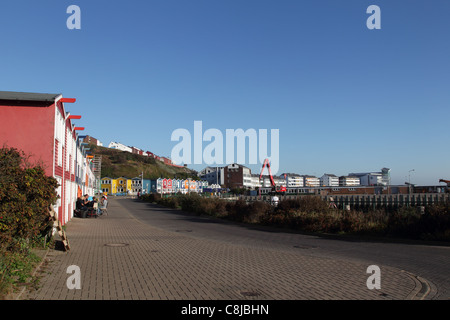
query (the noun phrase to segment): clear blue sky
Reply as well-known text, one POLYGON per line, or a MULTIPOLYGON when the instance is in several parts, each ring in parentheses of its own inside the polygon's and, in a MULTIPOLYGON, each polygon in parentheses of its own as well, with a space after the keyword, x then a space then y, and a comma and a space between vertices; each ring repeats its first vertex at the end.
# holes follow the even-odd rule
MULTIPOLYGON (((279 0, 205 0, 111 1, 95 0, 25 1, 17 0, 0 3, 0 90, 58 93, 78 99, 74 105, 66 105, 69 112, 84 116, 75 123, 86 128, 84 133, 96 137, 106 145, 113 141, 135 146, 168 157, 176 143, 170 140, 174 129, 183 128, 193 132, 194 120, 202 120, 204 129, 217 128, 225 134, 225 129, 280 129, 280 167, 278 173, 291 172, 321 176, 325 173, 343 175, 352 172, 378 171, 383 167, 391 168, 392 183, 403 183, 412 169, 411 182, 437 185, 439 178, 450 179, 450 25, 449 21, 450 1, 444 0, 342 0, 279 0), (81 30, 68 30, 66 8, 73 3, 81 8, 81 30), (366 25, 368 5, 378 5, 381 9, 381 30, 369 30, 366 25)), ((250 167, 259 174, 260 165, 250 167)), ((191 166, 198 170, 207 165, 191 166)))

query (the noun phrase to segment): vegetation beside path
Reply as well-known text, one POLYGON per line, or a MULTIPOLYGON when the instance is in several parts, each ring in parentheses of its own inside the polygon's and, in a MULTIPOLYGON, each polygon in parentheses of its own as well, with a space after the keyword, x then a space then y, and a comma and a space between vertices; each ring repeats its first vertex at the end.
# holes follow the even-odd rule
POLYGON ((32 276, 33 271, 40 259, 36 252, 35 247, 44 248, 53 242, 52 235, 53 221, 50 216, 49 208, 56 203, 58 197, 55 189, 59 186, 55 178, 46 176, 43 168, 39 165, 30 164, 27 157, 22 151, 4 146, 0 151, 0 299, 6 299, 10 297, 20 288, 24 286, 36 285, 37 279, 32 276))
POLYGON ((381 209, 365 212, 357 210, 343 210, 330 207, 328 203, 319 197, 311 196, 305 196, 300 198, 283 200, 275 207, 266 202, 258 201, 248 203, 243 200, 230 201, 219 198, 209 198, 194 193, 186 195, 175 195, 167 197, 162 197, 158 194, 146 194, 139 198, 144 201, 201 215, 206 215, 229 220, 246 223, 281 227, 311 233, 364 236, 368 236, 412 239, 417 240, 450 241, 450 203, 428 206, 423 213, 415 207, 404 207, 388 210, 381 209))

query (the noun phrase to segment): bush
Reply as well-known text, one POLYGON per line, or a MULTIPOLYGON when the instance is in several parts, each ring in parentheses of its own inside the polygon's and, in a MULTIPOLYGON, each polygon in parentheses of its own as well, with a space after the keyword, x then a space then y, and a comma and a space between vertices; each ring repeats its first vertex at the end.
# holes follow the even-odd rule
POLYGON ((304 196, 299 198, 293 199, 287 199, 280 201, 277 207, 277 211, 288 213, 292 213, 298 211, 303 211, 312 213, 313 212, 319 212, 324 213, 329 211, 328 203, 319 197, 315 196, 304 196))
POLYGON ((429 240, 433 240, 450 241, 450 203, 446 203, 426 207, 425 213, 421 214, 415 207, 405 207, 398 210, 395 214, 390 216, 389 223, 389 230, 391 234, 403 236, 410 238, 429 240))
POLYGON ((264 218, 266 216, 271 212, 272 212, 273 208, 271 205, 265 202, 259 201, 255 201, 248 205, 248 212, 245 218, 244 222, 255 223, 260 223, 264 218))
POLYGON ((58 197, 56 190, 58 185, 56 179, 46 176, 42 167, 28 167, 24 153, 13 148, 9 149, 4 147, 0 151, 0 243, 10 243, 10 246, 14 246, 14 239, 30 239, 47 234, 52 227, 53 223, 50 217, 49 210, 51 206, 55 204, 58 197))
POLYGON ((32 254, 30 250, 36 241, 49 234, 54 224, 49 213, 50 207, 55 204, 58 196, 56 190, 58 185, 56 179, 46 176, 41 166, 30 166, 24 153, 13 148, 3 147, 0 151, 0 297, 4 297, 17 283, 24 282, 29 278, 33 267, 37 260, 36 256, 32 254))
POLYGON ((149 193, 151 194, 144 194, 140 196, 140 199, 147 202, 154 203, 161 199, 161 195, 159 194, 153 193, 149 193))
POLYGON ((198 194, 194 193, 190 194, 181 196, 180 203, 181 205, 181 209, 184 211, 196 213, 198 210, 199 205, 201 198, 198 194))
POLYGON ((260 201, 256 201, 248 204, 242 199, 232 202, 226 204, 227 218, 236 221, 248 223, 258 223, 262 222, 267 214, 273 210, 273 207, 269 204, 265 202, 260 201))
POLYGON ((178 197, 166 197, 164 198, 162 197, 158 199, 157 198, 156 203, 170 208, 176 208, 179 206, 179 202, 177 198, 178 197))
POLYGON ((243 221, 246 214, 248 210, 248 206, 246 202, 244 200, 240 199, 234 202, 229 202, 226 204, 227 218, 232 220, 239 221, 243 221))

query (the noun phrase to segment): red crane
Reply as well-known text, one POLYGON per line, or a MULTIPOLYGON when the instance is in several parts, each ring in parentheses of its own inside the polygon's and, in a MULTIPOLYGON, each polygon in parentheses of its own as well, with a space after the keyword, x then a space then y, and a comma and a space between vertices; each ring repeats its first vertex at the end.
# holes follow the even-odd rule
POLYGON ((286 187, 284 186, 279 186, 277 187, 274 180, 272 175, 271 172, 270 164, 268 159, 265 159, 265 160, 262 167, 261 173, 259 177, 259 180, 260 182, 263 175, 264 168, 267 166, 269 174, 269 176, 272 188, 272 191, 278 193, 285 193, 286 191, 286 187))

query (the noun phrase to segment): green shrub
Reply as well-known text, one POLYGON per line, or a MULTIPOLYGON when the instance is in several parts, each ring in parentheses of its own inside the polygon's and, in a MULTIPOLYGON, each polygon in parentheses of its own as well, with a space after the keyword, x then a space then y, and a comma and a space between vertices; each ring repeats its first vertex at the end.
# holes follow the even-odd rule
POLYGON ((171 208, 176 208, 179 206, 179 202, 177 198, 178 197, 162 197, 156 200, 157 205, 158 204, 171 208))
POLYGON ((151 193, 149 194, 145 194, 140 196, 140 199, 147 202, 154 203, 161 199, 161 195, 156 193, 151 193))
POLYGON ((239 221, 243 221, 248 211, 248 206, 247 204, 244 200, 240 199, 234 202, 229 202, 226 204, 227 218, 232 220, 239 221))
POLYGON ((180 202, 181 208, 184 211, 191 212, 195 213, 198 212, 198 209, 201 198, 197 193, 192 193, 185 195, 181 196, 180 202))
POLYGON ((230 202, 226 204, 227 218, 236 221, 248 223, 260 223, 264 221, 266 216, 274 209, 270 204, 262 201, 258 201, 247 203, 241 199, 234 202, 230 202))
POLYGON ((14 148, 3 147, 0 151, 0 296, 3 297, 12 290, 17 283, 26 282, 29 277, 38 258, 30 250, 36 241, 49 234, 54 224, 49 213, 50 207, 55 204, 58 197, 56 190, 58 186, 56 179, 46 176, 42 166, 30 166, 24 153, 14 148))
POLYGON ((50 207, 55 204, 58 197, 56 191, 58 185, 56 179, 46 176, 44 170, 40 166, 28 167, 24 153, 13 148, 7 148, 0 149, 0 242, 14 245, 14 239, 30 239, 47 234, 52 227, 53 223, 50 218, 49 211, 50 207))

